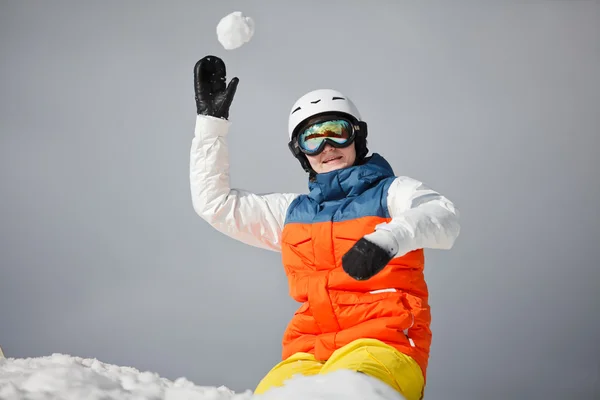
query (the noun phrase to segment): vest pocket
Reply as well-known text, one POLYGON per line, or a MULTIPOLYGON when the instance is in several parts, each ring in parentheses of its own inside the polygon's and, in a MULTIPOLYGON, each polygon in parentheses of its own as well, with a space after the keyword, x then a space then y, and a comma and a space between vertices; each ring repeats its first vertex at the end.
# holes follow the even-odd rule
POLYGON ((314 260, 315 260, 312 236, 310 229, 304 226, 297 226, 293 227, 290 227, 283 232, 282 239, 282 244, 290 250, 290 256, 295 256, 296 260, 295 264, 299 264, 311 266, 314 266, 314 260))
POLYGON ((385 301, 393 302, 397 305, 399 304, 405 308, 405 306, 401 299, 401 294, 398 290, 385 289, 383 290, 375 290, 367 292, 331 291, 332 303, 343 306, 349 306, 361 304, 367 304, 385 301))
POLYGON ((363 235, 359 233, 354 234, 350 232, 340 232, 333 235, 335 239, 348 241, 355 242, 359 240, 363 237, 363 235))
POLYGON ((345 254, 361 239, 363 235, 358 232, 352 232, 348 230, 343 230, 338 228, 340 231, 335 232, 333 238, 334 238, 333 243, 334 256, 337 264, 341 266, 342 259, 345 254))

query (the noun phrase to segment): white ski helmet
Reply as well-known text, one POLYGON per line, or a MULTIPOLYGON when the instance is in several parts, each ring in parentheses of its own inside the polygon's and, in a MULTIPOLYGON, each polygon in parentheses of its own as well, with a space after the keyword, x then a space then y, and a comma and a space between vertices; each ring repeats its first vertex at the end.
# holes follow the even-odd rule
POLYGON ((292 139, 295 129, 304 121, 318 114, 330 112, 341 112, 350 115, 360 122, 361 118, 359 111, 351 100, 343 94, 338 91, 331 89, 316 89, 304 95, 295 102, 290 112, 288 126, 289 139, 292 139))
POLYGON ((367 124, 363 121, 359 112, 353 101, 337 90, 331 89, 318 89, 307 93, 298 99, 292 107, 289 115, 288 126, 288 131, 289 141, 288 146, 293 155, 298 159, 305 171, 311 174, 316 173, 312 169, 308 160, 304 154, 300 152, 295 142, 295 135, 297 131, 305 121, 320 114, 337 113, 343 114, 350 118, 358 130, 354 140, 356 151, 356 164, 362 163, 368 153, 366 138, 367 136, 367 124))

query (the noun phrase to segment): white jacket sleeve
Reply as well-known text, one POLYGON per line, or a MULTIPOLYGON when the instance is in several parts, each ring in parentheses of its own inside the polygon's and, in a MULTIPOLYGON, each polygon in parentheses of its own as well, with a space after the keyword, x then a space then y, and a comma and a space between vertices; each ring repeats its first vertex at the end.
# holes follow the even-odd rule
POLYGON ((229 130, 230 122, 219 118, 199 115, 196 120, 195 133, 192 142, 190 157, 190 182, 193 207, 197 214, 219 231, 246 244, 274 251, 281 251, 281 234, 288 206, 298 194, 284 193, 255 194, 244 190, 230 188, 229 175, 229 156, 226 136, 229 130))
POLYGON ((399 248, 396 257, 401 256, 413 250, 429 248, 434 249, 448 249, 452 248, 460 232, 459 212, 451 201, 437 192, 426 186, 420 181, 407 177, 397 177, 389 188, 387 199, 389 211, 392 218, 390 222, 377 225, 376 230, 381 229, 392 232, 399 244, 399 248))

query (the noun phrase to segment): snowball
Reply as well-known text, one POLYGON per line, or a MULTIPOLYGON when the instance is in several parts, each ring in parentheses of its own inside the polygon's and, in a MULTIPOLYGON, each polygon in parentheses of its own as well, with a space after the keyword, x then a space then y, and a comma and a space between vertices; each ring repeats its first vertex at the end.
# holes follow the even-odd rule
POLYGON ((217 26, 216 32, 219 41, 225 49, 230 50, 240 47, 245 43, 249 42, 254 33, 254 22, 251 17, 244 16, 242 12, 236 11, 222 18, 217 26))

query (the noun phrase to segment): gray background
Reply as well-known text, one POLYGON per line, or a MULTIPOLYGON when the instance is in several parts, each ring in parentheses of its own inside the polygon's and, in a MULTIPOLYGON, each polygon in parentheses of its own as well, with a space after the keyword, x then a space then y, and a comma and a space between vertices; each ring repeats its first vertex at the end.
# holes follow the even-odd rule
POLYGON ((194 127, 193 64, 206 53, 224 57, 230 75, 241 80, 231 112, 231 185, 257 191, 306 191, 306 176, 287 148, 287 113, 298 96, 318 87, 335 87, 353 98, 370 126, 370 149, 384 154, 398 173, 418 178, 452 198, 462 213, 462 233, 453 250, 427 252, 434 334, 426 399, 591 398, 600 392, 599 257, 600 151, 600 3, 591 1, 466 2, 426 1, 163 1, 7 1, 0 2, 0 343, 8 357, 30 357, 60 352, 153 371, 172 379, 184 375, 199 385, 224 385, 239 391, 252 387, 279 360, 281 334, 297 305, 289 299, 279 254, 249 247, 220 234, 195 215, 191 205, 188 175, 189 149, 194 127), (237 9, 254 18, 257 31, 250 44, 228 52, 218 44, 215 29, 220 18, 237 9))

